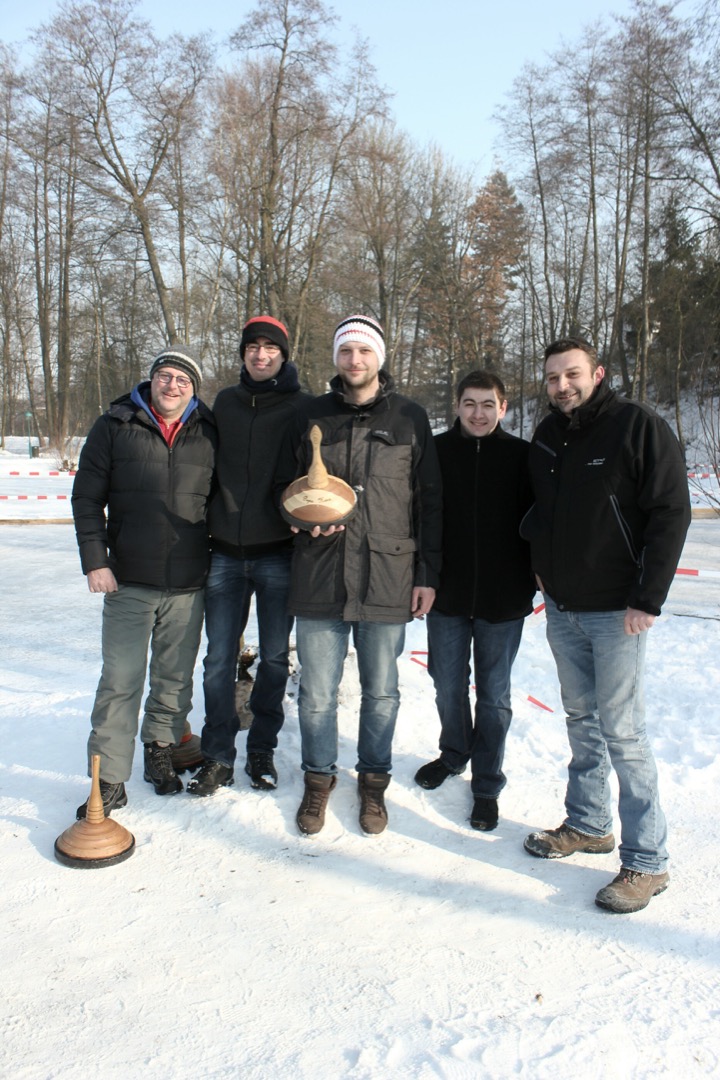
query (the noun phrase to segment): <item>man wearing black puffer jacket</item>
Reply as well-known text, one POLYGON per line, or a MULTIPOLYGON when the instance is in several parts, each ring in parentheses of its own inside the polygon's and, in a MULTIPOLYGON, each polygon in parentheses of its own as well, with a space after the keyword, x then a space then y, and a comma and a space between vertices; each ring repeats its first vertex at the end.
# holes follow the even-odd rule
POLYGON ((273 757, 284 718, 283 702, 288 675, 289 638, 293 621, 287 611, 293 536, 279 511, 273 487, 287 431, 312 401, 312 396, 301 391, 297 369, 289 359, 288 333, 283 323, 268 315, 251 318, 243 328, 240 345, 241 370, 239 383, 220 391, 212 408, 218 425, 217 488, 208 516, 212 555, 206 594, 206 629, 208 649, 204 664, 205 721, 202 733, 202 748, 205 761, 187 789, 192 796, 207 797, 234 783, 235 741, 240 727, 235 704, 235 683, 239 640, 245 629, 253 594, 255 598, 259 644, 259 664, 248 704, 253 718, 247 737, 245 770, 254 789, 273 790, 279 780, 273 757))
MULTIPOLYGON (((159 795, 172 795, 183 788, 173 766, 173 745, 180 742, 192 701, 192 678, 203 622, 203 591, 210 563, 206 516, 213 476, 216 430, 211 412, 197 397, 202 375, 198 356, 189 345, 173 345, 161 351, 151 365, 150 378, 119 399, 95 423, 82 450, 71 499, 82 566, 91 592, 104 594, 102 645, 103 666, 92 715, 88 755, 100 754, 100 789, 106 813, 128 803, 124 784, 129 778, 150 646, 150 689, 145 705, 141 735, 144 746, 144 775, 159 795)), ((77 809, 79 818, 85 816, 87 803, 77 809)))
POLYGON ((457 385, 455 426, 435 437, 443 483, 443 551, 440 583, 428 621, 429 671, 433 679, 441 724, 440 757, 419 768, 414 780, 427 790, 439 787, 448 777, 462 773, 470 762, 473 803, 470 821, 472 828, 489 832, 498 825, 498 797, 507 780, 502 770, 506 737, 511 721, 511 671, 520 643, 525 618, 531 611, 536 587, 531 568, 529 545, 519 536, 519 526, 532 501, 527 461, 530 444, 505 432, 500 423, 507 410, 504 385, 495 373, 474 370, 457 385), (471 652, 474 672, 475 704, 471 712, 469 686, 471 652))
POLYGON ((621 831, 619 876, 597 893, 595 904, 616 914, 640 910, 668 886, 666 824, 659 800, 657 771, 645 727, 643 682, 646 638, 668 594, 690 521, 688 484, 680 446, 667 424, 648 407, 619 397, 607 384, 594 348, 582 338, 567 338, 552 343, 545 352, 545 371, 551 414, 539 424, 532 441, 529 461, 535 501, 521 528, 531 545, 533 567, 546 600, 547 636, 556 661, 572 754, 565 804, 566 818, 560 827, 528 835, 525 850, 541 858, 562 858, 578 852, 597 854, 613 851, 610 764, 618 776, 621 831))

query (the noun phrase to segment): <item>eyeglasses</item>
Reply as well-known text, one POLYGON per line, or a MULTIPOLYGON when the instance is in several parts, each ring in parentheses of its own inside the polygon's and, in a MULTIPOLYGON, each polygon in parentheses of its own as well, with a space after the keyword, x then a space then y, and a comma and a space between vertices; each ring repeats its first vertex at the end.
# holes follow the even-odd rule
POLYGON ((275 345, 270 345, 254 343, 251 343, 245 346, 245 353, 257 354, 262 348, 268 357, 276 357, 281 351, 279 347, 275 345))
POLYGON ((178 376, 162 371, 156 372, 155 376, 160 384, 168 387, 174 380, 179 390, 186 390, 192 385, 192 381, 188 378, 184 376, 178 376))

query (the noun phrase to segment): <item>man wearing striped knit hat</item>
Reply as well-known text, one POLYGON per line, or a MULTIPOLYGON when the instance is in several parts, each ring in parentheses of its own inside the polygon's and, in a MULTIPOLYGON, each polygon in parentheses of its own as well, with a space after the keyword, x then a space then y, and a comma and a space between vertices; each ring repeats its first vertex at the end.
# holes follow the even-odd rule
POLYGON ((430 611, 438 582, 441 542, 441 476, 427 415, 420 406, 397 393, 391 376, 384 370, 385 348, 383 328, 369 316, 355 315, 341 321, 334 334, 333 359, 337 371, 328 393, 313 401, 300 448, 298 476, 307 473, 312 457, 309 431, 317 425, 322 433, 321 455, 328 471, 355 489, 357 510, 344 526, 298 533, 295 540, 290 591, 290 612, 297 617, 296 634, 301 677, 298 705, 305 790, 297 816, 298 830, 312 836, 323 828, 328 797, 337 784, 338 731, 337 697, 351 633, 356 651, 361 690, 357 758, 361 829, 368 834, 382 833, 389 821, 383 797, 390 780, 392 741, 399 704, 397 660, 403 650, 406 624, 430 611))

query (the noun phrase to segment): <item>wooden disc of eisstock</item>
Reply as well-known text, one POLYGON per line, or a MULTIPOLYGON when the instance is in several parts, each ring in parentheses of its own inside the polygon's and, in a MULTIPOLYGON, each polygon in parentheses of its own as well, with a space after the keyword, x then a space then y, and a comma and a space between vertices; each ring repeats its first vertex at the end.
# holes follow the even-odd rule
POLYGON ((315 424, 310 432, 313 455, 308 474, 289 485, 282 494, 281 511, 286 521, 303 530, 311 530, 318 525, 322 528, 343 524, 351 518, 356 511, 357 501, 356 493, 345 481, 328 473, 322 459, 320 448, 322 437, 321 429, 315 424))
POLYGON ((93 754, 91 763, 92 771, 91 793, 89 797, 85 819, 78 820, 56 839, 54 847, 55 856, 62 864, 74 868, 97 868, 118 864, 131 856, 135 848, 135 838, 129 831, 110 818, 105 817, 99 783, 100 756, 93 754))

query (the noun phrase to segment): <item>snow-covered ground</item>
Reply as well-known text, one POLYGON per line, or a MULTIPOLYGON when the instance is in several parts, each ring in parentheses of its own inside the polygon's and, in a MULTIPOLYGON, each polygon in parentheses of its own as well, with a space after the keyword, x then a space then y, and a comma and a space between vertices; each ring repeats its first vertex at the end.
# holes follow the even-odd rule
MULTIPOLYGON (((87 593, 70 525, 0 524, 1 649, 0 706, 0 865, 2 872, 0 1076, 13 1080, 238 1078, 245 1080, 388 1080, 398 1078, 575 1080, 713 1076, 720 1074, 720 880, 717 837, 720 818, 720 520, 694 521, 681 565, 700 574, 678 576, 648 643, 648 717, 670 832, 672 886, 642 913, 616 917, 594 907, 594 893, 617 872, 617 854, 548 862, 527 856, 521 842, 529 829, 560 824, 568 753, 557 682, 540 612, 528 620, 514 675, 513 711, 499 829, 477 834, 467 823, 471 800, 466 776, 426 793, 412 782, 417 766, 436 755, 438 726, 425 659, 425 626, 413 624, 400 665, 403 700, 398 724, 388 832, 372 839, 359 831, 353 767, 358 682, 350 660, 342 689, 340 775, 324 831, 314 840, 298 836, 293 819, 302 792, 294 680, 288 684, 287 719, 276 756, 281 781, 277 793, 257 794, 238 769, 236 785, 207 800, 157 797, 143 778, 139 753, 128 789, 129 805, 114 816, 136 836, 136 853, 119 866, 84 872, 58 864, 52 846, 88 793, 84 747, 99 668, 101 598, 87 593)), ((50 462, 25 462, 24 492, 13 486, 20 459, 0 454, 0 494, 68 494, 69 477, 28 477, 55 468, 50 462)), ((0 518, 68 516, 66 499, 30 515, 28 499, 0 502, 0 518)), ((201 667, 198 663, 193 729, 202 724, 201 667)), ((239 735, 239 762, 244 762, 244 734, 239 735)))

